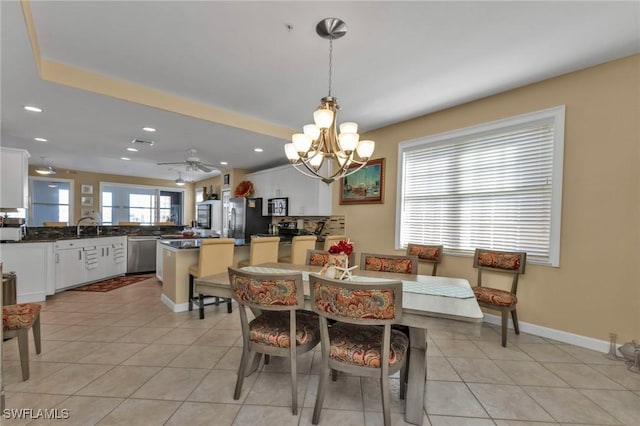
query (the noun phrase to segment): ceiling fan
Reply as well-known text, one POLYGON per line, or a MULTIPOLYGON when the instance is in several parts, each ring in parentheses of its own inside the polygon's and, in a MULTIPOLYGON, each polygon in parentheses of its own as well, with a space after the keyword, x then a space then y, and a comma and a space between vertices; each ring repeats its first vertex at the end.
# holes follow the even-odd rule
POLYGON ((165 162, 157 163, 157 165, 184 165, 188 171, 201 171, 207 173, 212 171, 217 168, 213 165, 201 162, 199 157, 197 157, 197 150, 193 148, 187 150, 187 156, 185 161, 177 162, 165 162))

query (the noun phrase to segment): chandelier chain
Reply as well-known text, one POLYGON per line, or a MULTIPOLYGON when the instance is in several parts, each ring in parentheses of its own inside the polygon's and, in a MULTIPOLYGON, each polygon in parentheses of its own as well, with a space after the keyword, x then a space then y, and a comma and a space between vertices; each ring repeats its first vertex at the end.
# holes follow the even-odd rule
POLYGON ((333 37, 328 40, 330 41, 329 58, 329 66, 328 91, 328 96, 331 97, 332 81, 332 63, 333 43, 333 37))

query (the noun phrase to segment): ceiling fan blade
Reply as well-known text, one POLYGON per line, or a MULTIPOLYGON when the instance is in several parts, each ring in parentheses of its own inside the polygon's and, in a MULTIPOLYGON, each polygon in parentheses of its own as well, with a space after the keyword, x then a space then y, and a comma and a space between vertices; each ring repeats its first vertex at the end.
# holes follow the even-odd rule
POLYGON ((180 165, 187 164, 184 161, 182 162, 167 162, 155 163, 158 165, 180 165))
POLYGON ((200 170, 207 173, 212 171, 211 169, 207 167, 202 164, 197 164, 196 167, 200 170))

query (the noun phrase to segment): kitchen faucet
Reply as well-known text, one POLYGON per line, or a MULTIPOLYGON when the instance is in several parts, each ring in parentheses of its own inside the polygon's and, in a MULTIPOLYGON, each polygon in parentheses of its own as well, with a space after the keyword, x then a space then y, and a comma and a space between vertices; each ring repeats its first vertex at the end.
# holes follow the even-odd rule
POLYGON ((81 217, 77 222, 77 236, 80 236, 82 223, 84 221, 89 221, 93 222, 88 224, 89 225, 95 225, 96 227, 96 235, 100 235, 100 228, 99 224, 95 219, 93 216, 84 216, 86 217, 81 217))

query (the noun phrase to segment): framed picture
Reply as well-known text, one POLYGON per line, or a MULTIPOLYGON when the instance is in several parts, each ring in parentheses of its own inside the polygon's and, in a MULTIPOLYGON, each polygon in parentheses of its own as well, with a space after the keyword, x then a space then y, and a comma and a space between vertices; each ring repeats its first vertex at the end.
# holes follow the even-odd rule
MULTIPOLYGON (((366 204, 383 203, 384 189, 384 158, 371 160, 361 169, 354 173, 340 180, 341 184, 340 193, 340 204, 366 204)), ((357 165, 353 165, 352 168, 357 168, 357 165)))
POLYGON ((223 184, 225 185, 229 185, 230 179, 230 175, 228 174, 224 174, 223 179, 223 184))
POLYGON ((81 194, 85 194, 89 195, 93 194, 93 185, 86 184, 82 184, 81 187, 81 194))
POLYGON ((81 206, 93 206, 93 197, 83 196, 81 198, 81 206))
POLYGON ((81 211, 81 217, 87 217, 92 215, 93 213, 93 209, 89 208, 82 208, 81 211))

